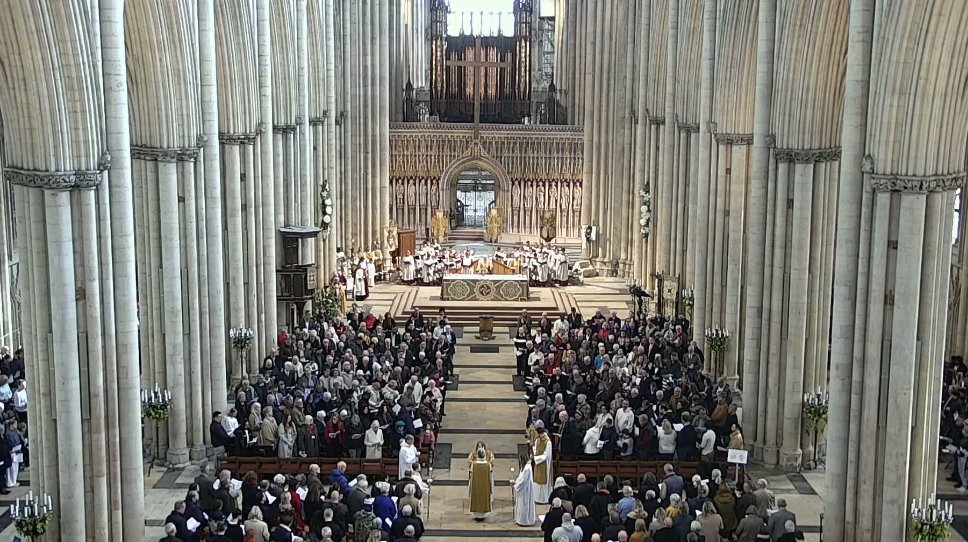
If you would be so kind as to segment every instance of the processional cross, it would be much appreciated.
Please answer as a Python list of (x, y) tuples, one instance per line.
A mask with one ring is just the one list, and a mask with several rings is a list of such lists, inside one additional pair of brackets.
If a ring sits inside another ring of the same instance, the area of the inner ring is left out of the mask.
[(460, 66), (471, 69), (473, 74), (472, 80), (473, 86), (474, 106), (473, 137), (474, 141), (479, 141), (480, 137), (480, 125), (481, 103), (484, 92), (483, 83), (484, 75), (483, 68), (494, 67), (499, 68), (504, 67), (510, 70), (513, 66), (510, 61), (497, 61), (493, 62), (483, 59), (482, 37), (478, 36), (475, 39), (475, 46), (473, 60), (451, 60), (447, 62), (447, 66)]

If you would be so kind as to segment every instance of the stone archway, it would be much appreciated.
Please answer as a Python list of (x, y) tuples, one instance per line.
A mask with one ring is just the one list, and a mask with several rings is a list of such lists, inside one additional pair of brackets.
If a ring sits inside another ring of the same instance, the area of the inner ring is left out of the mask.
[(506, 220), (510, 193), (510, 176), (505, 168), (479, 147), (475, 145), (449, 165), (441, 175), (441, 193), (439, 207), (452, 213), (456, 212), (457, 184), (462, 172), (470, 170), (479, 170), (490, 174), (495, 180), (495, 195), (496, 205)]

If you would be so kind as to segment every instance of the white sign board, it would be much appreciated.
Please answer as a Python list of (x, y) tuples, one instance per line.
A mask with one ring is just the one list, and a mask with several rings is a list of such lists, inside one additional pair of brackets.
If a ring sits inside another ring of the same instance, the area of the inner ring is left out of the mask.
[(739, 464), (743, 465), (747, 464), (748, 456), (748, 450), (738, 449), (729, 449), (728, 454), (727, 461), (730, 463)]

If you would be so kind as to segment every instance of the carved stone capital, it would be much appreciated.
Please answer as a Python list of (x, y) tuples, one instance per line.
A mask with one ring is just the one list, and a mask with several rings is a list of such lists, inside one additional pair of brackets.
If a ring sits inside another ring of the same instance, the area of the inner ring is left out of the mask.
[(820, 163), (836, 161), (840, 160), (841, 154), (841, 147), (831, 147), (833, 148), (809, 149), (775, 149), (775, 157), (778, 162), (801, 163)]
[(716, 142), (721, 145), (733, 145), (737, 146), (752, 145), (753, 141), (753, 134), (727, 133), (715, 133)]
[(681, 133), (699, 133), (699, 123), (697, 122), (695, 123), (677, 123), (677, 127)]
[(954, 191), (965, 186), (966, 176), (965, 170), (949, 174), (929, 176), (910, 176), (872, 173), (869, 177), (871, 187), (874, 191), (885, 192), (920, 193)]
[(660, 125), (660, 126), (665, 124), (665, 118), (661, 116), (649, 116), (648, 119), (649, 123), (653, 125)]
[(297, 125), (301, 125), (305, 123), (306, 118), (304, 115), (300, 114), (296, 116), (295, 120), (295, 124)]
[(4, 178), (10, 183), (31, 188), (40, 188), (54, 190), (62, 190), (94, 188), (100, 184), (105, 170), (86, 170), (58, 172), (27, 170), (9, 167), (4, 169)]
[(265, 134), (267, 130), (267, 124), (264, 122), (259, 122), (257, 125), (257, 133), (261, 135), (261, 134)]
[(131, 155), (132, 159), (147, 161), (162, 161), (166, 162), (187, 161), (193, 161), (197, 159), (199, 150), (197, 147), (177, 148), (160, 148), (141, 146), (131, 146)]
[(324, 113), (324, 116), (316, 117), (311, 117), (309, 122), (310, 126), (320, 126), (325, 124), (325, 120), (326, 118)]
[(866, 154), (862, 160), (862, 172), (872, 174), (874, 173), (874, 161), (872, 155)]
[(273, 126), (273, 133), (278, 134), (294, 134), (297, 130), (297, 124), (278, 124)]
[(253, 133), (245, 133), (233, 134), (219, 133), (219, 139), (222, 144), (231, 145), (239, 145), (254, 144), (257, 134)]
[(208, 143), (209, 139), (207, 135), (203, 134), (199, 134), (197, 138), (197, 145), (200, 147), (204, 147), (205, 144)]
[(775, 134), (770, 133), (765, 136), (765, 141), (768, 147), (773, 148), (775, 147), (776, 143), (776, 138)]

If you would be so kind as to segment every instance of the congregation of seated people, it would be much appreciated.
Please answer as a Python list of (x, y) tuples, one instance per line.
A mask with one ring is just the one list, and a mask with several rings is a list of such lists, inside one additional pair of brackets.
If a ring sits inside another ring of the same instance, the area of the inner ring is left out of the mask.
[(744, 483), (736, 487), (724, 479), (719, 469), (712, 469), (709, 478), (679, 476), (672, 464), (664, 464), (661, 478), (649, 473), (640, 480), (624, 480), (620, 482), (610, 474), (593, 481), (580, 472), (569, 484), (563, 477), (556, 478), (550, 504), (540, 525), (546, 542), (746, 542), (796, 542), (804, 539), (794, 513), (788, 510), (785, 499), (776, 497), (765, 479)]
[(183, 500), (177, 501), (165, 521), (166, 537), (161, 542), (345, 542), (351, 540), (358, 542), (417, 542), (424, 533), (423, 514), (425, 498), (430, 488), (420, 475), (417, 464), (393, 485), (383, 479), (374, 481), (361, 473), (348, 480), (346, 462), (340, 462), (326, 475), (317, 464), (310, 465), (308, 472), (289, 476), (278, 474), (263, 480), (254, 472), (239, 473), (223, 470), (216, 476), (212, 465), (203, 465)]
[[(395, 525), (400, 527), (395, 540), (419, 539), (423, 527), (412, 520), (402, 526), (396, 519), (419, 516), (419, 500), (428, 486), (419, 478), (419, 457), (432, 457), (444, 409), (446, 389), (451, 374), (456, 336), (443, 312), (430, 319), (415, 311), (402, 327), (388, 314), (381, 319), (353, 304), (346, 315), (319, 315), (305, 318), (300, 329), (279, 332), (278, 345), (264, 358), (258, 374), (242, 380), (235, 389), (236, 402), (228, 412), (213, 412), (210, 433), (213, 446), (227, 453), (226, 463), (241, 457), (279, 458), (292, 464), (317, 458), (339, 461), (329, 476), (321, 479), (318, 466), (306, 473), (280, 474), (261, 480), (259, 472), (222, 472), (224, 481), (217, 498), (206, 498), (215, 480), (209, 476), (197, 481), (197, 495), (190, 494), (174, 508), (166, 529), (175, 526), (168, 541), (223, 540), (236, 540), (242, 525), (254, 524), (258, 533), (264, 522), (266, 535), (256, 540), (302, 540), (343, 540), (364, 506), (382, 521), (376, 530), (390, 533)], [(374, 460), (400, 457), (402, 447), (414, 456), (409, 471), (380, 475), (372, 484), (360, 473), (352, 487), (345, 479), (346, 463), (337, 458)], [(401, 479), (393, 497), (411, 505), (390, 516), (386, 502), (392, 492), (382, 486), (387, 478)], [(355, 541), (369, 540), (369, 523), (359, 521)], [(345, 500), (351, 513), (340, 513), (340, 506), (322, 504)], [(335, 519), (327, 521), (326, 506), (334, 508)], [(231, 485), (235, 475), (240, 483)]]

